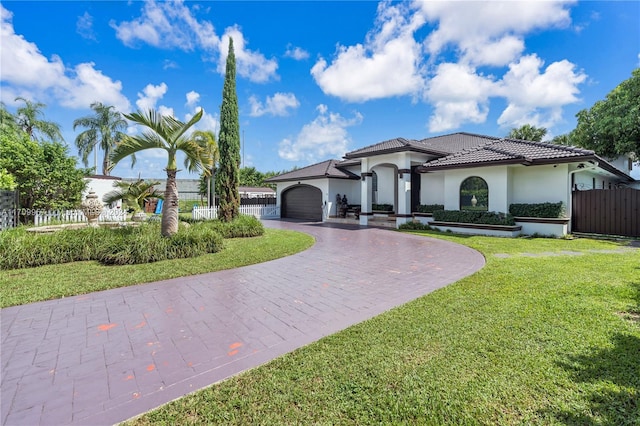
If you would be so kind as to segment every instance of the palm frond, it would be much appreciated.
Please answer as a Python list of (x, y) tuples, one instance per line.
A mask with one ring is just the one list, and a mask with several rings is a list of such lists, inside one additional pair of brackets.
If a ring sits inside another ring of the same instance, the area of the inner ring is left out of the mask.
[(113, 169), (117, 164), (120, 161), (128, 156), (132, 156), (132, 168), (136, 161), (135, 153), (145, 150), (154, 148), (167, 149), (166, 147), (159, 138), (148, 138), (143, 135), (142, 137), (130, 136), (125, 137), (121, 142), (117, 144), (110, 156), (111, 165), (109, 169)]

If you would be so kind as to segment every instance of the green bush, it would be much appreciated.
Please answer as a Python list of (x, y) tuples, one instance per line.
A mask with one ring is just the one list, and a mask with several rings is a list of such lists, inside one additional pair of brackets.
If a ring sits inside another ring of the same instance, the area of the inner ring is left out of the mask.
[(260, 221), (253, 216), (245, 215), (240, 215), (239, 217), (231, 222), (224, 222), (217, 220), (211, 222), (217, 231), (225, 238), (240, 238), (260, 236), (264, 234), (264, 227)]
[(426, 205), (420, 204), (417, 208), (417, 212), (422, 213), (432, 213), (437, 210), (444, 210), (444, 205), (440, 204), (434, 204)]
[(87, 228), (76, 230), (63, 230), (50, 234), (35, 234), (28, 232), (24, 227), (0, 232), (0, 269), (10, 269), (32, 267), (50, 264), (58, 264), (74, 261), (91, 260), (100, 239), (99, 235), (101, 230), (93, 228)]
[(375, 211), (379, 211), (392, 212), (393, 210), (393, 205), (387, 204), (372, 204), (372, 210)]
[(194, 257), (219, 251), (223, 245), (223, 238), (210, 224), (204, 223), (187, 226), (181, 225), (177, 234), (168, 239), (160, 236), (159, 229), (160, 225), (155, 223), (135, 228), (122, 228), (117, 230), (115, 238), (111, 238), (107, 244), (103, 245), (96, 255), (96, 259), (104, 264), (118, 265), (150, 263), (163, 260)]
[(401, 230), (431, 230), (431, 227), (427, 224), (415, 221), (410, 221), (412, 222), (407, 222), (400, 225), (399, 228)]
[(509, 207), (509, 213), (514, 216), (519, 217), (557, 218), (562, 217), (564, 213), (563, 203), (561, 202), (555, 203), (548, 202), (544, 203), (533, 203), (529, 204), (525, 203), (517, 204), (511, 204)]
[(148, 263), (162, 260), (192, 257), (220, 251), (223, 247), (223, 238), (212, 223), (204, 223), (187, 226), (180, 226), (178, 233), (170, 238), (161, 237), (159, 223), (146, 223), (138, 227), (108, 228), (90, 228), (62, 230), (49, 234), (34, 234), (21, 228), (0, 232), (0, 269), (15, 269), (88, 260), (96, 260), (104, 264), (114, 264), (118, 265)]
[(433, 217), (435, 221), (464, 223), (496, 225), (504, 225), (511, 226), (515, 225), (515, 221), (512, 215), (503, 213), (478, 211), (463, 210), (459, 211), (455, 210), (438, 210), (433, 212)]

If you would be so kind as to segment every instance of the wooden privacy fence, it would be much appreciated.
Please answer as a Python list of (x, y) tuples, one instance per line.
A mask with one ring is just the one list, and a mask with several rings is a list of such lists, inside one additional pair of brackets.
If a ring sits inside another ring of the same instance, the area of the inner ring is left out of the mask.
[(634, 237), (640, 237), (640, 190), (629, 188), (621, 188), (619, 189), (596, 189), (572, 192), (572, 232), (577, 232)]

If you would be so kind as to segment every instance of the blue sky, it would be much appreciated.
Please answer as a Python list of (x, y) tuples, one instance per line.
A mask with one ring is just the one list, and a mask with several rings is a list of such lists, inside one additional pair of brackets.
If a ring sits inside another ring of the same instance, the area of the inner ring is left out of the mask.
[[(150, 2), (86, 1), (4, 1), (0, 6), (2, 24), (0, 50), (1, 101), (13, 112), (17, 95), (46, 104), (45, 118), (60, 124), (71, 154), (76, 155), (73, 120), (91, 113), (89, 105), (96, 100), (116, 107), (123, 113), (152, 107), (186, 121), (200, 107), (206, 111), (197, 128), (217, 130), (229, 36), (233, 38), (237, 65), (237, 85), (244, 164), (264, 172), (286, 170), (331, 158), (340, 158), (346, 152), (395, 137), (420, 138), (461, 131), (500, 136), (525, 123), (549, 128), (549, 137), (573, 130), (577, 111), (592, 106), (640, 66), (640, 2), (636, 1), (409, 2), (245, 1)], [(165, 177), (166, 155), (161, 151), (141, 153), (134, 169), (126, 159), (111, 174), (123, 177)], [(178, 178), (195, 177), (182, 170)]]

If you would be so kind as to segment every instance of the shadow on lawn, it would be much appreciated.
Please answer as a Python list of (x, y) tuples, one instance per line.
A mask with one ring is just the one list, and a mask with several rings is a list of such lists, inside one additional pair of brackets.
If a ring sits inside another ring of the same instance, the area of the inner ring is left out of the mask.
[[(558, 410), (552, 414), (562, 423), (576, 425), (640, 425), (640, 338), (633, 334), (625, 333), (616, 333), (611, 340), (612, 347), (598, 350), (588, 355), (571, 356), (564, 362), (558, 364), (570, 373), (576, 382), (591, 383), (599, 387), (590, 394), (584, 394), (589, 404), (588, 410), (581, 411), (567, 410)], [(640, 313), (640, 283), (632, 283), (636, 293), (635, 298), (636, 307), (631, 305), (627, 313)], [(634, 326), (640, 327), (640, 323), (635, 322)], [(632, 316), (631, 321), (635, 321)]]

